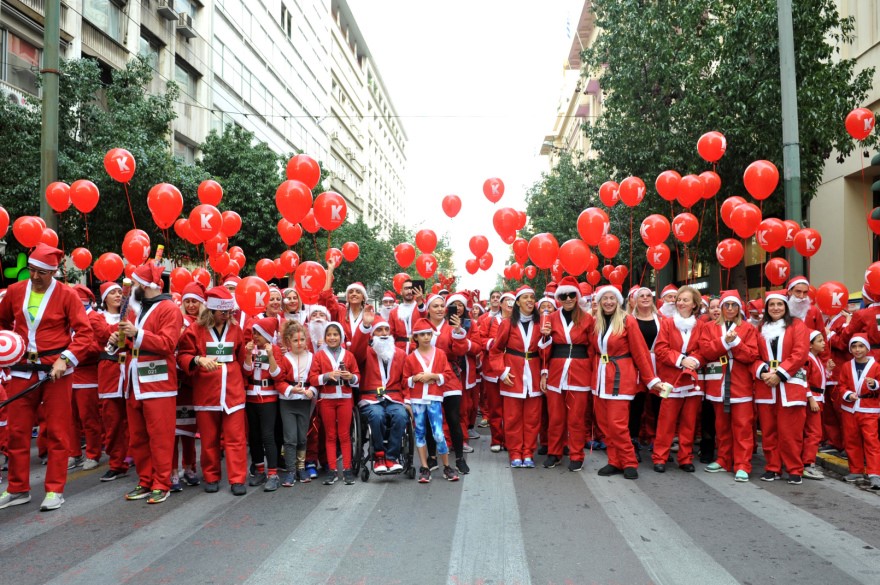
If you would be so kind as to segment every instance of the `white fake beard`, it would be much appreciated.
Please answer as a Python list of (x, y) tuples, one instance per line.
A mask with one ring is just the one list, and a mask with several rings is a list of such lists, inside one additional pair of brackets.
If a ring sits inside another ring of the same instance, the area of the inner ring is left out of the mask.
[(324, 345), (324, 335), (327, 324), (325, 321), (317, 320), (310, 320), (308, 325), (309, 335), (314, 349), (317, 350)]
[(388, 307), (382, 306), (379, 310), (379, 314), (387, 321), (390, 317), (390, 313), (393, 307)]
[(134, 312), (135, 315), (140, 315), (142, 308), (141, 302), (136, 299), (134, 294), (131, 294), (129, 298), (128, 309)]
[(677, 309), (675, 303), (673, 302), (671, 303), (663, 303), (658, 311), (665, 317), (672, 318), (678, 315)]
[(676, 327), (679, 331), (686, 332), (691, 330), (695, 327), (696, 319), (692, 314), (690, 317), (686, 318), (683, 317), (676, 311), (673, 317), (674, 323)]
[(391, 361), (395, 354), (395, 346), (393, 338), (390, 336), (374, 336), (372, 340), (372, 347), (381, 361)]
[(748, 321), (753, 327), (758, 328), (759, 328), (762, 320), (760, 317), (756, 318), (751, 318), (751, 316), (748, 320)]
[(771, 341), (780, 337), (785, 329), (785, 322), (782, 318), (776, 321), (764, 323), (761, 332), (762, 335), (766, 340)]
[(789, 298), (788, 302), (790, 314), (794, 317), (804, 320), (812, 304), (811, 300), (807, 295), (801, 299), (794, 297)]

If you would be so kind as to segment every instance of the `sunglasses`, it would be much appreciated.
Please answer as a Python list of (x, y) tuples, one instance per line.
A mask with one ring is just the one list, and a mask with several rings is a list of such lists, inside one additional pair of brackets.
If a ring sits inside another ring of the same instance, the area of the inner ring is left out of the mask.
[(577, 298), (577, 293), (571, 292), (567, 292), (569, 293), (562, 293), (557, 295), (558, 298), (563, 301)]

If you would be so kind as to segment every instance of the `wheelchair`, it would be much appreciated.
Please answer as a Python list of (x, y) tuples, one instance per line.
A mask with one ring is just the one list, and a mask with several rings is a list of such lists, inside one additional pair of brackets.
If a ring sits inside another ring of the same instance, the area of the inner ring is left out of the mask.
[[(415, 447), (414, 438), (414, 428), (412, 416), (407, 412), (408, 421), (402, 438), (399, 462), (403, 467), (401, 471), (378, 473), (372, 471), (375, 460), (375, 453), (372, 442), (372, 431), (365, 415), (360, 412), (359, 406), (355, 403), (352, 419), (351, 435), (352, 439), (352, 470), (356, 476), (360, 475), (361, 481), (365, 482), (369, 481), (371, 473), (380, 476), (390, 476), (403, 474), (410, 479), (415, 479), (416, 473), (414, 462)], [(388, 441), (386, 436), (383, 442), (387, 445)]]

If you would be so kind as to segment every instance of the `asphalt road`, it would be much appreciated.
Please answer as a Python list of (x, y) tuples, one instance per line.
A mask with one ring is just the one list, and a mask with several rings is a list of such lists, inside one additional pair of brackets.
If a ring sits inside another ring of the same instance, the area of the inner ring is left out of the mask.
[(604, 452), (590, 454), (584, 472), (572, 473), (565, 469), (508, 469), (505, 453), (492, 454), (485, 439), (471, 442), (477, 451), (468, 457), (473, 472), (454, 484), (437, 477), (427, 487), (399, 476), (327, 487), (316, 481), (268, 493), (252, 487), (245, 497), (234, 498), (226, 488), (217, 494), (205, 494), (200, 487), (189, 487), (160, 505), (124, 501), (123, 494), (136, 484), (135, 474), (107, 484), (97, 481), (107, 467), (71, 473), (61, 510), (39, 513), (43, 469), (34, 458), (32, 503), (0, 511), (0, 584), (61, 584), (284, 583), (461, 585), (668, 584), (880, 584), (880, 495), (832, 479), (795, 486), (773, 481), (736, 484), (730, 474), (683, 473), (672, 464), (666, 474), (654, 474), (646, 457), (638, 481), (598, 477), (595, 471), (605, 463)]

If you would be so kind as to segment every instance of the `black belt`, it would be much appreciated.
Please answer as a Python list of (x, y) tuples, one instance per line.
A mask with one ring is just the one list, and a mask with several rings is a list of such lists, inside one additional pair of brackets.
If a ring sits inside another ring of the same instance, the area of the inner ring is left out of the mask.
[(616, 362), (622, 359), (632, 358), (631, 354), (623, 354), (615, 356), (610, 356), (603, 353), (600, 359), (603, 364), (611, 363), (614, 367), (615, 371), (614, 382), (612, 396), (619, 396), (620, 376), (620, 370)]
[(250, 378), (248, 383), (252, 386), (255, 386), (263, 388), (266, 388), (274, 384), (274, 381), (269, 379), (255, 380), (257, 379)]
[(722, 366), (722, 374), (724, 378), (723, 389), (723, 412), (727, 414), (731, 413), (731, 388), (732, 382), (730, 373), (728, 368), (723, 367), (729, 364), (729, 359), (725, 356), (721, 356), (720, 362)]
[(381, 387), (373, 390), (361, 390), (359, 393), (362, 395), (375, 395), (380, 398), (386, 395), (391, 393), (395, 393), (400, 394), (402, 390), (394, 389), (389, 389)]
[[(106, 352), (101, 352), (98, 356), (98, 361), (108, 361), (119, 362), (119, 354), (114, 355)], [(124, 353), (120, 355), (124, 355)]]
[(407, 337), (403, 337), (395, 336), (394, 340), (396, 341), (394, 342), (401, 342), (405, 343), (409, 342), (409, 338)]
[(68, 348), (65, 347), (61, 348), (43, 351), (31, 352), (27, 352), (26, 354), (28, 362), (35, 363), (39, 358), (51, 356), (59, 354), (66, 350)]
[(20, 363), (9, 366), (10, 371), (17, 372), (50, 372), (53, 366), (36, 363)]
[(821, 388), (810, 386), (810, 390), (813, 394), (820, 395), (824, 395), (825, 390)]
[(551, 358), (574, 359), (587, 359), (587, 346), (582, 344), (568, 344), (562, 345), (554, 344), (552, 349)]
[(537, 357), (537, 352), (522, 352), (514, 349), (506, 348), (504, 353), (523, 358), (526, 360), (529, 360)]

